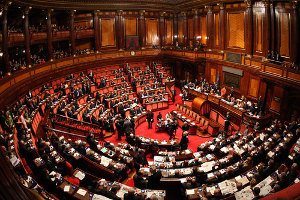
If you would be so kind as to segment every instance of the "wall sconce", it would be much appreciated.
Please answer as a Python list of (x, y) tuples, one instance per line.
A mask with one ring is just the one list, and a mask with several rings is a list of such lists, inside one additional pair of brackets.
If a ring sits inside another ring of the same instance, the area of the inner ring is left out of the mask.
[(3, 55), (3, 52), (0, 52), (0, 57), (4, 56)]
[(206, 36), (205, 39), (206, 40), (209, 38)]
[(174, 34), (174, 38), (177, 38), (179, 36), (175, 35)]
[(200, 39), (202, 38), (202, 36), (198, 36), (195, 38)]

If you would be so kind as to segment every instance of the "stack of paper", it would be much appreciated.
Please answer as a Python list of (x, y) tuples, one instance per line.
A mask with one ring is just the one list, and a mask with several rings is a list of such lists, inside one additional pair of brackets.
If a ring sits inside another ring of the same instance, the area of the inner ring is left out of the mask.
[(242, 190), (235, 193), (235, 196), (236, 200), (252, 200), (254, 197), (254, 195), (251, 189), (250, 190), (250, 186), (247, 187)]
[(85, 176), (85, 174), (83, 172), (79, 171), (78, 171), (75, 176), (77, 178), (80, 180), (83, 180)]

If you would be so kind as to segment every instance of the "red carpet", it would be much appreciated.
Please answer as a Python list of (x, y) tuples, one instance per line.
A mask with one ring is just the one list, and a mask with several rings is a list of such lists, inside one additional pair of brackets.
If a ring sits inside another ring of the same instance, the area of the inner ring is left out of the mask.
[[(150, 138), (163, 140), (167, 140), (169, 139), (169, 135), (165, 132), (156, 133), (155, 130), (155, 125), (157, 122), (156, 118), (158, 114), (160, 111), (165, 119), (165, 115), (170, 111), (176, 110), (176, 105), (177, 103), (181, 103), (182, 101), (181, 97), (179, 96), (180, 92), (180, 88), (176, 88), (176, 92), (175, 103), (171, 105), (169, 105), (169, 109), (167, 109), (159, 111), (154, 112), (154, 120), (153, 127), (152, 129), (148, 129), (148, 124), (149, 123), (145, 122), (139, 126), (136, 130), (136, 135), (145, 136)], [(189, 135), (189, 143), (190, 141), (188, 148), (193, 150), (193, 152), (197, 152), (197, 146), (203, 143), (212, 139), (212, 137), (207, 138), (203, 138), (196, 135)], [(117, 140), (117, 134), (115, 134), (111, 137), (106, 139), (106, 140), (114, 143), (115, 144), (125, 141), (125, 137), (126, 136), (122, 137), (122, 141)], [(182, 133), (182, 129), (180, 128), (179, 127), (176, 133), (176, 138), (181, 139)], [(128, 178), (126, 185), (134, 187), (134, 183), (132, 178)], [(147, 158), (149, 161), (154, 159), (149, 157), (151, 155), (147, 155)]]
[[(169, 105), (169, 109), (162, 110), (154, 112), (154, 119), (153, 128), (148, 130), (148, 126), (147, 122), (145, 122), (139, 126), (136, 130), (136, 135), (145, 136), (150, 138), (163, 140), (167, 140), (169, 139), (169, 135), (165, 132), (156, 133), (155, 130), (155, 125), (157, 122), (156, 117), (160, 111), (165, 119), (165, 115), (170, 111), (176, 110), (176, 104), (182, 102), (180, 95), (179, 97), (180, 92), (180, 88), (176, 88), (176, 92), (175, 103), (171, 105)], [(207, 138), (202, 138), (196, 135), (189, 135), (189, 139), (190, 143), (188, 148), (192, 149), (194, 153), (195, 152), (197, 151), (197, 147), (198, 145), (203, 143), (212, 139), (211, 137)], [(115, 144), (125, 141), (125, 137), (122, 137), (123, 141), (118, 141), (117, 138), (117, 134), (115, 134), (111, 137), (106, 139), (106, 140), (114, 143)], [(179, 127), (176, 133), (176, 138), (181, 139), (182, 131)]]

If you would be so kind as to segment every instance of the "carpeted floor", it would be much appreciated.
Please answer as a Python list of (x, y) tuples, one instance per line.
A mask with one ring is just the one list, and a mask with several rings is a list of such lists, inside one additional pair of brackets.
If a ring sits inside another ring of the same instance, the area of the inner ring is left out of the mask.
[[(167, 109), (154, 112), (154, 120), (153, 127), (152, 129), (148, 129), (148, 124), (149, 123), (145, 122), (139, 126), (136, 130), (136, 135), (149, 137), (150, 138), (163, 140), (167, 140), (169, 139), (169, 135), (165, 132), (156, 133), (155, 130), (155, 125), (157, 122), (156, 117), (160, 111), (165, 119), (165, 115), (170, 111), (176, 110), (176, 104), (181, 102), (182, 101), (180, 95), (179, 97), (180, 92), (180, 88), (176, 88), (176, 92), (175, 103), (171, 105), (170, 104), (168, 109)], [(190, 142), (188, 148), (192, 149), (194, 153), (195, 152), (197, 151), (197, 147), (198, 145), (203, 143), (212, 139), (211, 137), (205, 138), (200, 137), (196, 135), (189, 135), (189, 140)], [(125, 141), (125, 137), (126, 136), (122, 137), (122, 141), (117, 140), (117, 134), (115, 134), (111, 137), (106, 139), (106, 140), (114, 143), (115, 144)], [(181, 139), (182, 131), (179, 127), (176, 133), (176, 138)]]
[[(170, 104), (168, 109), (167, 109), (154, 112), (154, 120), (153, 127), (152, 129), (148, 129), (148, 124), (149, 123), (145, 122), (138, 126), (136, 130), (136, 135), (145, 136), (150, 138), (163, 140), (167, 140), (169, 139), (169, 135), (165, 132), (156, 133), (155, 130), (155, 125), (157, 122), (156, 118), (158, 114), (160, 111), (165, 119), (165, 115), (170, 111), (176, 110), (176, 104), (182, 102), (180, 95), (179, 97), (180, 92), (180, 88), (176, 88), (176, 94), (175, 101), (176, 102), (171, 105)], [(188, 148), (193, 150), (193, 152), (197, 152), (197, 146), (203, 143), (212, 139), (212, 137), (204, 138), (200, 137), (196, 135), (189, 135), (189, 144)], [(106, 139), (106, 140), (111, 142), (115, 144), (125, 141), (125, 137), (126, 136), (122, 137), (122, 141), (117, 140), (117, 134), (114, 134), (113, 136)], [(132, 177), (130, 177), (122, 183), (126, 184), (126, 185), (134, 187), (134, 185)], [(182, 133), (182, 129), (180, 128), (179, 127), (176, 133), (176, 138), (181, 139)], [(153, 159), (148, 156), (147, 157), (148, 161)]]

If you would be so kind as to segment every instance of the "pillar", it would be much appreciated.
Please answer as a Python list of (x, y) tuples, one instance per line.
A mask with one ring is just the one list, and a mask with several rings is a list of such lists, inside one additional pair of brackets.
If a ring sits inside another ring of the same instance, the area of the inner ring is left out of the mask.
[(11, 70), (9, 64), (8, 44), (8, 29), (7, 20), (8, 4), (6, 3), (3, 8), (2, 17), (2, 46), (3, 58), (3, 62), (4, 66), (2, 70), (5, 72), (3, 73), (10, 73)]
[(25, 8), (24, 17), (24, 28), (25, 44), (25, 57), (26, 63), (28, 67), (31, 67), (31, 61), (30, 44), (30, 40), (29, 23), (29, 12), (30, 8), (28, 7)]
[(53, 11), (53, 10), (49, 9), (48, 11), (47, 9), (47, 37), (48, 51), (48, 55), (50, 59), (53, 59), (53, 43), (52, 45), (53, 40), (52, 29), (51, 15)]
[(139, 13), (139, 25), (138, 23), (139, 35), (140, 45), (141, 49), (144, 49), (146, 45), (146, 32), (145, 17), (145, 10), (141, 10)]
[(76, 33), (74, 25), (74, 18), (75, 12), (76, 11), (72, 10), (70, 12), (70, 33), (71, 49), (71, 54), (74, 55), (76, 54), (76, 46), (75, 35)]
[(246, 8), (245, 16), (246, 30), (246, 40), (245, 42), (246, 52), (248, 55), (252, 55), (253, 53), (253, 14), (252, 1), (250, 0), (245, 0)]
[(100, 31), (99, 16), (99, 12), (100, 12), (99, 10), (95, 10), (94, 13), (94, 17), (93, 21), (94, 25), (94, 33), (95, 37), (94, 35), (95, 41), (95, 50), (96, 52), (100, 50)]

